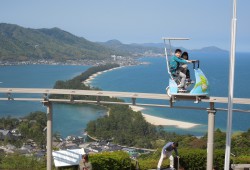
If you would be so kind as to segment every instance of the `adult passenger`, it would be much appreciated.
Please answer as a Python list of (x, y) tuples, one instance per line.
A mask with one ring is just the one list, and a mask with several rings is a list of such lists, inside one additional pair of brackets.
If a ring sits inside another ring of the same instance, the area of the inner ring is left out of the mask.
[(183, 59), (181, 58), (182, 52), (180, 49), (176, 49), (175, 51), (175, 55), (171, 57), (170, 61), (169, 65), (170, 63), (170, 71), (172, 75), (179, 76), (181, 77), (181, 81), (179, 85), (178, 84), (178, 88), (185, 88), (186, 74), (182, 73), (185, 72), (186, 72), (187, 67), (187, 63), (192, 63), (192, 61)]

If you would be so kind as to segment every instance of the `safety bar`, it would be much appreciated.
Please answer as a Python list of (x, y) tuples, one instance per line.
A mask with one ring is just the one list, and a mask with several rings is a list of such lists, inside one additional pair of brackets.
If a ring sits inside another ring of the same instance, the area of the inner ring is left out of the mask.
[(196, 67), (195, 68), (196, 64), (194, 63), (197, 63), (197, 67), (198, 69), (199, 68), (200, 62), (199, 60), (191, 60), (193, 64), (193, 69), (195, 69)]

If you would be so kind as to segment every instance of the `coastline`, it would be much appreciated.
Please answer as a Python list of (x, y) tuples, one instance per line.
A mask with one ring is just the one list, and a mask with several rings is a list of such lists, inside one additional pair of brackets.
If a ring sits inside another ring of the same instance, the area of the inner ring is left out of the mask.
[(186, 129), (193, 128), (200, 125), (201, 124), (198, 124), (187, 122), (175, 120), (164, 118), (159, 117), (150, 115), (148, 114), (143, 113), (142, 110), (144, 110), (144, 108), (143, 107), (135, 106), (130, 105), (130, 107), (132, 110), (137, 112), (141, 110), (143, 116), (147, 122), (157, 126), (159, 125), (166, 126), (175, 126), (179, 128)]

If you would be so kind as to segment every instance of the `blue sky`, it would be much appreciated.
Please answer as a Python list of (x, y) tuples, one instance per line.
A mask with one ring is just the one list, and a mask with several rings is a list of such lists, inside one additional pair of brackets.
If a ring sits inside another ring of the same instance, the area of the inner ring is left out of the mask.
[[(151, 42), (156, 43), (162, 42), (161, 37), (188, 37), (193, 39), (191, 41), (183, 42), (175, 42), (174, 45), (181, 46), (191, 49), (197, 49), (202, 47), (214, 45), (227, 50), (230, 50), (230, 37), (232, 13), (232, 8), (233, 0), (139, 0), (63, 0), (24, 0), (20, 1), (14, 0), (1, 0), (0, 11), (0, 23), (9, 23), (31, 28), (50, 28), (57, 27), (78, 36), (83, 37), (91, 41), (99, 41), (103, 42), (113, 39), (117, 39), (124, 43), (147, 43)], [(237, 0), (237, 51), (250, 51), (250, 14), (249, 10), (250, 4), (250, 0)]]

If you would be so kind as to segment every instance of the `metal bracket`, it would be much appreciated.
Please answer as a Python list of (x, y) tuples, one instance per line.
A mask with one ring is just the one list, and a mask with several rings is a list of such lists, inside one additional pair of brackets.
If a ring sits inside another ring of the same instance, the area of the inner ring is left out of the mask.
[(8, 100), (14, 100), (14, 98), (13, 98), (11, 93), (7, 93)]
[(100, 103), (101, 97), (100, 96), (96, 96), (96, 100), (99, 105)]
[(214, 107), (214, 102), (210, 102), (210, 108), (207, 108), (207, 112), (210, 113), (214, 113), (215, 114), (216, 113), (216, 109)]
[(198, 102), (201, 101), (200, 97), (198, 96), (196, 96), (196, 100), (193, 102), (196, 104), (200, 103)]
[(52, 104), (53, 103), (48, 100), (44, 100), (43, 102), (42, 100), (43, 105), (47, 107), (51, 106)]
[(136, 98), (132, 98), (132, 105), (136, 105)]
[(215, 114), (217, 112), (216, 109), (213, 109), (207, 108), (207, 112), (210, 113), (214, 113)]
[(170, 100), (170, 107), (173, 107), (173, 103), (175, 103), (175, 96), (173, 95), (171, 95)]
[(173, 99), (171, 95), (169, 102), (170, 102), (170, 108), (174, 107), (173, 106)]
[(70, 102), (73, 103), (74, 101), (74, 97), (71, 93), (70, 95)]
[(44, 93), (43, 96), (44, 101), (48, 101), (48, 94), (46, 93)]

